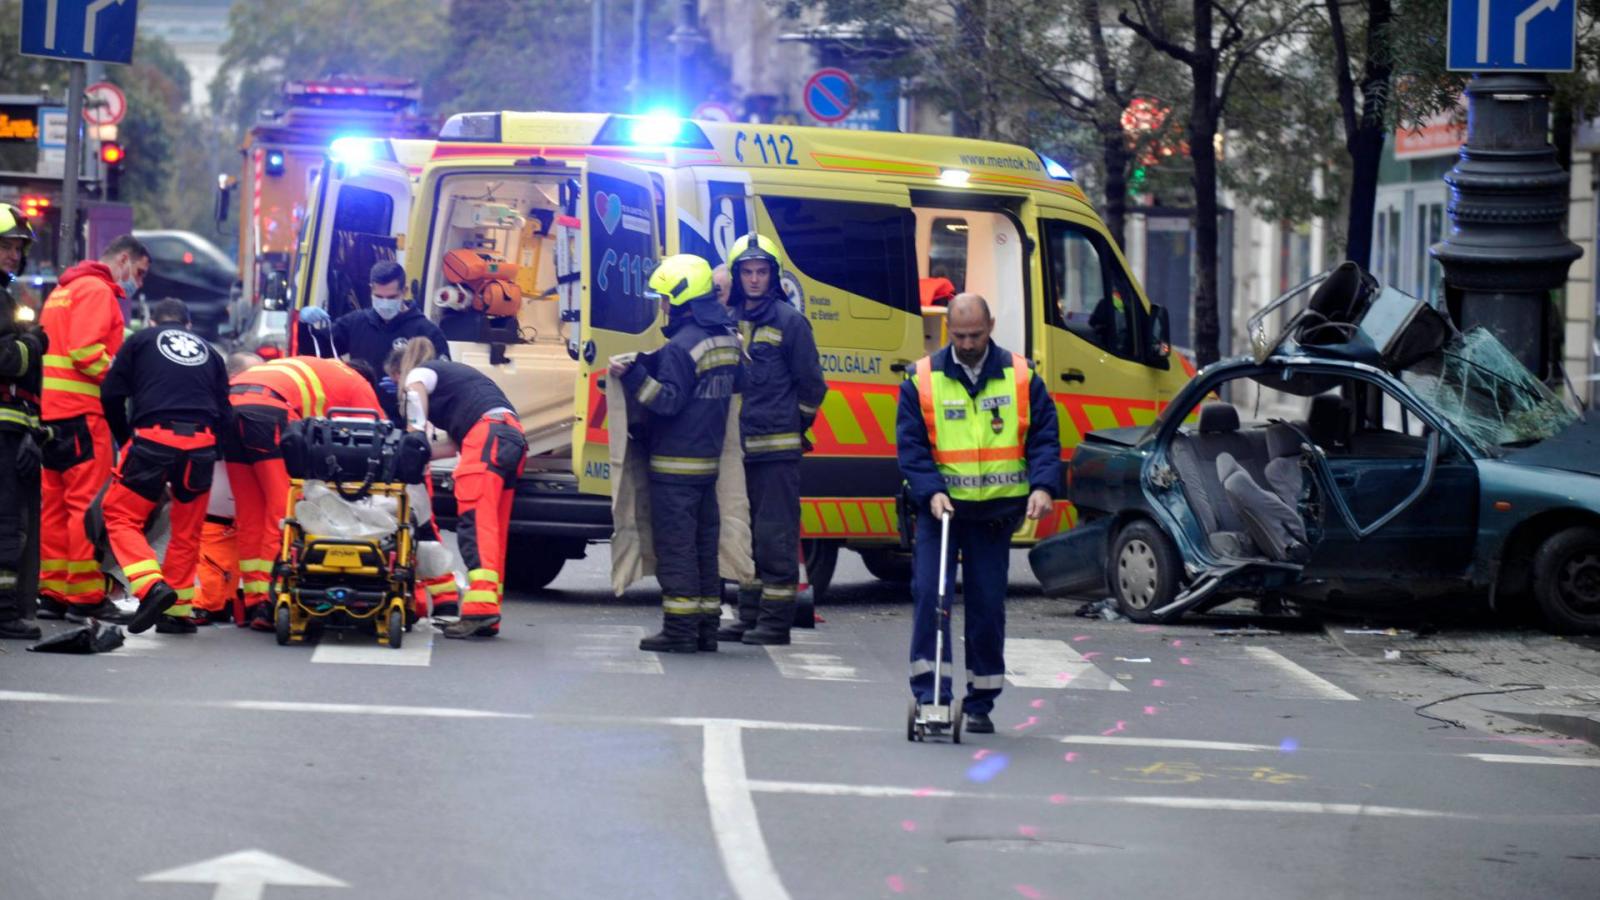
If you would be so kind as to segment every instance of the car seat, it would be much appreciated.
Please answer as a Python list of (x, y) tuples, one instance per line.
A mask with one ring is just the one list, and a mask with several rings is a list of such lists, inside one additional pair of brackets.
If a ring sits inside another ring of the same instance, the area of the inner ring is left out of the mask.
[(1292, 428), (1277, 424), (1268, 430), (1266, 440), (1270, 457), (1264, 473), (1271, 490), (1265, 489), (1231, 454), (1223, 453), (1216, 460), (1217, 476), (1230, 507), (1243, 524), (1252, 544), (1268, 558), (1277, 561), (1303, 562), (1308, 556), (1306, 528), (1298, 507), (1303, 482), (1299, 464), (1302, 442)]

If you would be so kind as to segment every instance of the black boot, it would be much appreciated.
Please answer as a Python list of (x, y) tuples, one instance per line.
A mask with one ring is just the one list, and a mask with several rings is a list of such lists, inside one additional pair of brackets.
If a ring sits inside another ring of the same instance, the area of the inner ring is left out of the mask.
[(754, 645), (790, 645), (790, 633), (795, 613), (795, 604), (792, 593), (788, 598), (781, 600), (774, 600), (764, 595), (762, 602), (756, 628), (745, 633), (742, 639), (743, 643)]
[(176, 591), (163, 581), (157, 581), (140, 601), (138, 609), (128, 622), (128, 633), (139, 634), (154, 626), (165, 611), (174, 605), (178, 599)]
[(698, 651), (703, 652), (717, 652), (720, 632), (720, 611), (715, 613), (703, 611), (699, 618), (698, 627)]
[(760, 585), (741, 586), (737, 594), (737, 619), (719, 627), (715, 635), (719, 641), (740, 642), (745, 633), (755, 628), (759, 609)]
[(0, 639), (39, 640), (42, 635), (41, 628), (31, 620), (18, 618), (16, 619), (0, 620)]
[(111, 599), (106, 599), (95, 605), (70, 604), (65, 614), (65, 618), (69, 621), (82, 624), (92, 619), (109, 624), (124, 624), (131, 620), (129, 615), (121, 611)]
[(656, 634), (645, 637), (639, 642), (640, 651), (680, 653), (696, 653), (699, 648), (699, 636), (698, 632), (700, 615), (696, 614), (663, 614), (663, 629)]
[(157, 633), (162, 634), (193, 634), (198, 631), (198, 627), (189, 617), (162, 615), (158, 619), (154, 626)]
[(68, 604), (53, 598), (40, 596), (37, 601), (38, 608), (37, 619), (60, 620), (64, 619), (68, 610)]

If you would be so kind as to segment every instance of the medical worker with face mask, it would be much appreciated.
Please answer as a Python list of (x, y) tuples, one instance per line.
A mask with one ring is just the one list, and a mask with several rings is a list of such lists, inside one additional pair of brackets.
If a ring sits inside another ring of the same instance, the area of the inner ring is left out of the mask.
[(348, 313), (330, 322), (327, 310), (311, 306), (299, 311), (300, 320), (309, 330), (314, 346), (301, 345), (299, 353), (328, 357), (337, 356), (366, 361), (374, 371), (381, 373), (391, 352), (406, 345), (411, 338), (422, 337), (431, 340), (438, 359), (449, 359), (448, 343), (440, 328), (419, 309), (408, 303), (404, 269), (393, 260), (381, 260), (372, 267), (369, 278), (371, 308)]

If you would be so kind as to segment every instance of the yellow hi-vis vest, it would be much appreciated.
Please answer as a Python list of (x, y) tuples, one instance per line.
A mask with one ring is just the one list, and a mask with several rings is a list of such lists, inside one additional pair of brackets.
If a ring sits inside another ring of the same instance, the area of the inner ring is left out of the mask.
[(1029, 489), (1024, 446), (1029, 425), (1031, 371), (1024, 355), (1012, 354), (1011, 378), (989, 379), (974, 398), (961, 381), (934, 370), (931, 357), (923, 357), (915, 366), (916, 385), (934, 461), (947, 483), (952, 500), (980, 501), (1027, 496)]

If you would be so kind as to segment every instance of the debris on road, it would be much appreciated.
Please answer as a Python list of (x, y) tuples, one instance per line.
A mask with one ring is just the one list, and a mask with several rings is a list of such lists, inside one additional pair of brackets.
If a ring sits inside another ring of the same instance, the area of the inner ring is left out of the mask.
[(1254, 626), (1248, 626), (1237, 628), (1215, 628), (1211, 634), (1221, 636), (1279, 636), (1282, 632), (1276, 630), (1264, 629)]
[(29, 647), (31, 652), (74, 654), (85, 655), (112, 651), (123, 645), (125, 640), (123, 630), (115, 625), (110, 625), (92, 619), (88, 624), (55, 634)]

